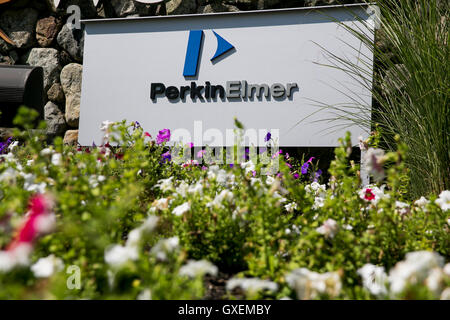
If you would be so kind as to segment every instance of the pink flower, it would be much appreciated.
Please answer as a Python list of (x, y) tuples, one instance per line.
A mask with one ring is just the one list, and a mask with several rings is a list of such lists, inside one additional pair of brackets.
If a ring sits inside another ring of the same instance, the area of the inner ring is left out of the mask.
[(15, 237), (8, 247), (8, 250), (12, 249), (21, 244), (31, 244), (41, 234), (49, 232), (54, 227), (54, 215), (52, 211), (53, 204), (49, 197), (40, 194), (36, 195), (30, 200), (29, 211), (26, 215), (26, 219), (18, 231)]
[(206, 150), (200, 150), (197, 154), (197, 158), (202, 158), (203, 156), (206, 152)]
[(162, 144), (162, 143), (170, 141), (171, 133), (170, 134), (170, 129), (162, 129), (164, 130), (160, 130), (158, 136), (157, 134), (156, 143), (158, 144)]

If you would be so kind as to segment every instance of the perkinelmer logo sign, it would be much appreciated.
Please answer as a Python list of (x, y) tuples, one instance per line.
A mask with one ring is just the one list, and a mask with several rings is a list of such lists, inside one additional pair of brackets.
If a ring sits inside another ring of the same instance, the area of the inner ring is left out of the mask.
[[(172, 101), (180, 100), (184, 101), (188, 97), (194, 101), (198, 99), (202, 101), (217, 101), (217, 99), (226, 100), (241, 100), (245, 101), (257, 99), (262, 101), (264, 98), (268, 100), (272, 98), (276, 100), (282, 100), (286, 98), (292, 98), (294, 94), (298, 89), (298, 83), (288, 83), (284, 85), (280, 83), (275, 83), (269, 86), (267, 83), (255, 84), (251, 84), (244, 80), (231, 80), (226, 82), (225, 85), (218, 84), (214, 84), (210, 81), (205, 81), (203, 85), (198, 85), (196, 81), (191, 81), (189, 85), (176, 86), (170, 85), (168, 86), (162, 82), (151, 83), (150, 93), (150, 97), (153, 102), (157, 102), (158, 98), (166, 98)], [(198, 76), (200, 59), (202, 52), (202, 46), (204, 39), (204, 30), (191, 30), (189, 33), (188, 43), (186, 53), (183, 74), (186, 80)], [(211, 31), (217, 40), (217, 48), (211, 59), (211, 63), (216, 63), (221, 58), (232, 52), (237, 51), (235, 47), (212, 29)]]

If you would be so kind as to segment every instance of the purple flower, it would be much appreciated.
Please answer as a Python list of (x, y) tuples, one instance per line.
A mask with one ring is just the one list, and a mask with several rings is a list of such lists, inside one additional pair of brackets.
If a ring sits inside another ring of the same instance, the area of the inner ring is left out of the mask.
[(264, 142), (269, 142), (267, 141), (271, 140), (271, 134), (269, 131), (266, 135), (264, 140), (266, 141)]
[(170, 151), (166, 151), (168, 152), (162, 154), (163, 162), (163, 163), (168, 162), (172, 161), (171, 160), (171, 156)]
[(234, 167), (234, 164), (231, 164), (229, 165), (231, 169), (232, 168)]
[(298, 173), (294, 173), (293, 176), (294, 179), (298, 179), (299, 178), (299, 174)]
[(291, 169), (292, 169), (292, 165), (288, 163), (286, 163), (286, 167), (287, 166)]
[(190, 148), (193, 148), (194, 146), (195, 145), (191, 142), (186, 145)]
[(135, 131), (137, 128), (141, 128), (141, 126), (139, 122), (137, 121), (135, 121), (134, 124), (133, 128), (134, 128)]
[(303, 175), (307, 174), (309, 166), (309, 162), (306, 162), (302, 165), (301, 170), (302, 175)]
[(0, 142), (0, 154), (6, 153), (8, 153), (4, 151), (7, 151), (8, 146), (10, 145), (12, 141), (12, 137), (9, 137), (6, 142)]
[(312, 157), (302, 165), (301, 170), (302, 175), (303, 175), (307, 174), (310, 162), (311, 164), (312, 162), (312, 160), (316, 158), (314, 157)]
[(162, 144), (162, 143), (170, 141), (171, 133), (170, 134), (170, 129), (164, 129), (158, 132), (160, 133), (157, 136), (156, 143), (158, 144)]
[(206, 150), (200, 150), (197, 154), (197, 158), (202, 158), (203, 156), (206, 152)]
[(320, 168), (315, 174), (314, 182), (317, 182), (319, 177), (322, 175), (322, 171)]

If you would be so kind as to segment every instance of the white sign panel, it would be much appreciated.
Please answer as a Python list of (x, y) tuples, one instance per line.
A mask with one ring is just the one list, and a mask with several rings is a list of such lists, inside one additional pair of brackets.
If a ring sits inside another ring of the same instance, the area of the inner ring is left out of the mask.
[(327, 51), (355, 63), (362, 57), (372, 65), (372, 53), (335, 20), (361, 28), (362, 23), (353, 17), (355, 13), (364, 20), (370, 19), (365, 6), (313, 9), (295, 9), (216, 14), (85, 21), (85, 42), (79, 140), (81, 145), (101, 144), (102, 136), (100, 129), (102, 121), (138, 121), (153, 137), (163, 128), (174, 130), (184, 129), (190, 136), (183, 139), (198, 145), (228, 145), (234, 142), (208, 139), (218, 131), (225, 139), (227, 130), (233, 129), (235, 116), (245, 127), (265, 132), (279, 129), (279, 145), (284, 146), (335, 146), (339, 137), (350, 131), (355, 142), (359, 136), (367, 136), (369, 129), (338, 121), (330, 122), (320, 120), (337, 118), (335, 109), (318, 107), (318, 103), (323, 105), (354, 104), (355, 100), (367, 106), (371, 106), (371, 91), (344, 72), (324, 65), (330, 63)]

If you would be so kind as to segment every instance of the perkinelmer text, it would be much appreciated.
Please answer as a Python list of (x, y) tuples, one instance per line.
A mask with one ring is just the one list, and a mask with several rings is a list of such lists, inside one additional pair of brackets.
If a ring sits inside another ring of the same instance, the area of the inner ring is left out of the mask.
[(177, 87), (175, 86), (167, 86), (162, 83), (151, 83), (150, 92), (150, 97), (153, 102), (157, 102), (157, 99), (165, 97), (170, 100), (186, 99), (189, 95), (192, 100), (200, 99), (201, 100), (205, 99), (207, 100), (220, 98), (221, 99), (236, 99), (251, 100), (255, 98), (260, 99), (266, 98), (268, 100), (272, 98), (279, 99), (292, 98), (299, 87), (297, 83), (288, 83), (284, 85), (280, 83), (275, 83), (270, 86), (266, 84), (249, 84), (245, 81), (227, 81), (225, 86), (219, 85), (214, 85), (207, 81), (202, 86), (193, 81), (189, 85)]

